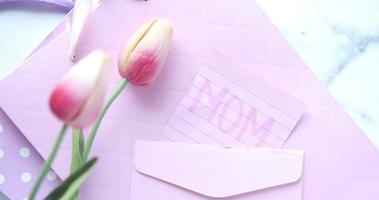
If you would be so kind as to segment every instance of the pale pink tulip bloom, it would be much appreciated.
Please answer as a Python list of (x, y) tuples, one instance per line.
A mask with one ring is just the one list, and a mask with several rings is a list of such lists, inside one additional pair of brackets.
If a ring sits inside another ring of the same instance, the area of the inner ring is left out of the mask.
[(88, 55), (81, 60), (67, 72), (54, 89), (50, 98), (50, 107), (53, 113), (60, 119), (74, 127), (79, 128), (84, 128), (93, 122), (97, 117), (102, 107), (103, 102), (106, 90), (106, 81), (110, 67), (110, 59), (104, 52), (97, 50)]
[(146, 86), (152, 83), (157, 77), (161, 71), (165, 63), (168, 54), (170, 41), (172, 34), (172, 29), (167, 20), (161, 19), (153, 19), (146, 23), (142, 28), (138, 30), (128, 43), (122, 50), (119, 56), (118, 64), (119, 68), (119, 72), (121, 76), (128, 79), (131, 84), (142, 86)]

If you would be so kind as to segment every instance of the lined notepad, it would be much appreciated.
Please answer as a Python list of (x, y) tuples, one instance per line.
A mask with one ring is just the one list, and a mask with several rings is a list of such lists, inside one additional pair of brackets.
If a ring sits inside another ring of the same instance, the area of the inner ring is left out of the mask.
[(268, 147), (279, 148), (283, 146), (305, 110), (305, 106), (302, 102), (278, 89), (271, 86), (242, 68), (231, 62), (221, 55), (217, 54), (212, 56), (208, 63), (204, 65), (194, 79), (185, 97), (181, 100), (174, 113), (167, 123), (161, 133), (162, 140), (177, 142), (203, 143), (210, 144), (219, 144), (229, 146)]

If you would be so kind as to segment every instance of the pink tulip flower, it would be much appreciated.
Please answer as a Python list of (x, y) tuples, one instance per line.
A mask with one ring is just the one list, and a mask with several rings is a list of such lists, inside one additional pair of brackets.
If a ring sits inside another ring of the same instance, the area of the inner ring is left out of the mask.
[(110, 59), (104, 52), (98, 50), (91, 53), (81, 60), (67, 72), (54, 89), (50, 98), (50, 107), (53, 113), (60, 119), (76, 128), (84, 128), (93, 122), (96, 118), (101, 110), (105, 94), (106, 86), (106, 81), (110, 67), (109, 65)]
[(172, 34), (172, 29), (167, 20), (159, 19), (153, 19), (148, 22), (139, 30), (136, 33), (122, 50), (119, 56), (118, 64), (120, 75), (128, 80), (132, 84), (139, 86), (146, 86), (152, 83), (156, 78), (162, 69), (168, 54), (168, 49)]

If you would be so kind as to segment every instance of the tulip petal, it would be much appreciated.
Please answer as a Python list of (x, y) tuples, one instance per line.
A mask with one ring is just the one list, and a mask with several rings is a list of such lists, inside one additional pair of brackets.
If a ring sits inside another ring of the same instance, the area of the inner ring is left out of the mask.
[(137, 31), (132, 37), (130, 40), (122, 50), (119, 56), (119, 66), (123, 66), (120, 68), (125, 68), (126, 62), (129, 59), (130, 55), (132, 52), (136, 47), (141, 40), (146, 34), (153, 25), (157, 20), (158, 19), (153, 19), (144, 24), (144, 26)]
[(132, 84), (137, 85), (144, 86), (148, 85), (154, 81), (162, 69), (168, 54), (168, 49), (172, 33), (172, 29), (169, 25), (167, 20), (152, 20), (145, 25), (133, 38), (128, 46), (124, 49), (119, 58), (119, 72), (122, 77), (126, 77)]
[[(71, 124), (77, 128), (82, 128), (87, 125), (93, 120), (93, 115), (97, 115), (103, 101), (103, 98), (105, 94), (105, 84), (109, 69), (109, 57), (101, 51), (95, 51), (90, 54), (81, 60), (73, 67), (66, 74), (62, 79), (54, 90), (50, 99), (50, 106), (53, 112), (58, 118)], [(89, 116), (87, 120), (87, 115)]]
[[(61, 83), (57, 85), (52, 94), (50, 98), (50, 107), (54, 114), (60, 119), (64, 121), (70, 121), (76, 114), (79, 110), (80, 106), (85, 100), (86, 97), (85, 94), (80, 92), (81, 90), (76, 87), (75, 83), (67, 82), (61, 82)], [(72, 95), (75, 94), (77, 95)]]
[(105, 92), (104, 88), (97, 88), (87, 100), (86, 102), (78, 113), (79, 113), (70, 123), (73, 127), (80, 128), (84, 128), (93, 122), (97, 117), (101, 110), (102, 106), (104, 100)]

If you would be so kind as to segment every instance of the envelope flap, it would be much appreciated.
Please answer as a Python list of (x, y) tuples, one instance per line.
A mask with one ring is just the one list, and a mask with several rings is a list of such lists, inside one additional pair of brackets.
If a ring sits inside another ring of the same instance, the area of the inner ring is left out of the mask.
[(303, 161), (303, 151), (290, 150), (258, 149), (229, 148), (211, 145), (185, 144), (181, 143), (155, 142), (149, 141), (137, 141), (135, 145), (135, 169), (141, 173), (198, 193), (206, 196), (218, 198), (227, 197), (263, 189), (282, 185), (298, 181), (302, 175)]

